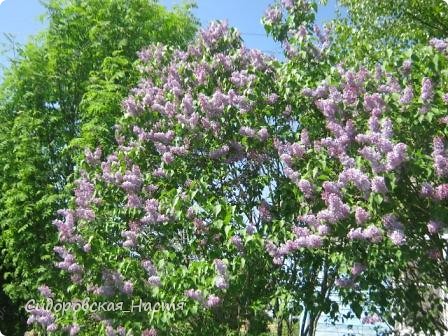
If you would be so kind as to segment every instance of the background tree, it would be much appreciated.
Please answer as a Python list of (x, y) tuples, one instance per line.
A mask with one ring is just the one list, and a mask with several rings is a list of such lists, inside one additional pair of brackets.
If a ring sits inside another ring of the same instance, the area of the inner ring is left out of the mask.
[(358, 62), (362, 60), (371, 64), (384, 61), (393, 57), (398, 57), (400, 52), (416, 44), (427, 44), (431, 38), (445, 38), (448, 33), (448, 4), (442, 0), (432, 0), (428, 1), (418, 0), (378, 1), (339, 0), (338, 4), (342, 7), (343, 18), (335, 21), (335, 31), (338, 36), (334, 49), (340, 48), (340, 55), (345, 57), (340, 61)]

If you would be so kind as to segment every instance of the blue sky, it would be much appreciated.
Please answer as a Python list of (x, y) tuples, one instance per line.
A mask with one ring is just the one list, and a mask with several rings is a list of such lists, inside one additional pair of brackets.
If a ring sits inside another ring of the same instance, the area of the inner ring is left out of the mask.
[[(259, 49), (274, 56), (280, 56), (280, 48), (270, 39), (265, 36), (263, 28), (259, 20), (268, 6), (273, 0), (197, 0), (198, 8), (194, 12), (204, 26), (213, 19), (227, 19), (231, 25), (239, 29), (248, 47)], [(0, 51), (4, 49), (7, 42), (4, 36), (5, 33), (11, 34), (19, 44), (25, 43), (30, 36), (45, 28), (45, 24), (39, 21), (38, 17), (45, 11), (39, 0), (5, 0), (0, 5)], [(336, 6), (336, 0), (329, 0), (328, 5), (324, 7), (319, 11), (317, 20), (319, 24), (335, 16)], [(170, 7), (181, 2), (180, 0), (160, 0), (160, 3)], [(0, 55), (0, 64), (7, 65), (7, 57)]]

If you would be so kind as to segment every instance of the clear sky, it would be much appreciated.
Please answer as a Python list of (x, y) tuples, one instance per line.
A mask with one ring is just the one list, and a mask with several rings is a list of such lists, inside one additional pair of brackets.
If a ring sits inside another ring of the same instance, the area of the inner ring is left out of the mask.
[[(208, 22), (215, 19), (227, 19), (230, 25), (238, 28), (241, 32), (247, 46), (253, 48), (259, 49), (274, 56), (280, 57), (280, 48), (270, 39), (266, 37), (262, 26), (260, 20), (265, 10), (273, 1), (269, 0), (197, 0), (198, 7), (194, 12), (203, 25), (207, 25)], [(22, 44), (26, 42), (29, 36), (35, 34), (46, 26), (37, 19), (43, 13), (44, 9), (39, 0), (4, 0), (0, 0), (0, 50), (11, 49), (4, 34), (12, 34), (17, 42)], [(317, 22), (320, 24), (325, 21), (334, 17), (336, 9), (336, 0), (329, 0), (329, 4), (319, 10)], [(160, 0), (160, 3), (170, 7), (181, 2), (181, 0)], [(0, 55), (0, 64), (4, 66), (7, 65), (7, 57)]]

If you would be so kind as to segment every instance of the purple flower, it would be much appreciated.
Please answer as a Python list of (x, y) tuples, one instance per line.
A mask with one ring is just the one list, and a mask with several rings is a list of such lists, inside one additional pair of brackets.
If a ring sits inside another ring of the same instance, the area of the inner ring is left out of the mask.
[(125, 281), (123, 285), (122, 292), (127, 295), (131, 295), (133, 292), (133, 283), (130, 281)]
[(365, 324), (374, 324), (380, 322), (381, 322), (381, 318), (376, 314), (372, 314), (374, 315), (368, 315), (362, 318), (362, 323)]
[(355, 219), (357, 224), (360, 225), (364, 223), (370, 219), (370, 214), (364, 209), (360, 207), (357, 207), (355, 211)]
[(152, 328), (150, 329), (146, 329), (142, 332), (141, 336), (157, 336), (158, 334), (156, 330), (157, 329)]
[(38, 288), (38, 289), (41, 295), (47, 298), (51, 298), (55, 296), (54, 295), (51, 290), (47, 285), (43, 285), (39, 287)]
[(258, 138), (262, 141), (266, 141), (267, 140), (269, 136), (269, 132), (268, 132), (267, 128), (264, 127), (260, 129), (257, 133)]
[(242, 240), (240, 236), (234, 235), (231, 239), (231, 241), (235, 247), (239, 250), (243, 250), (244, 247), (243, 244)]
[(314, 188), (313, 186), (308, 180), (302, 179), (298, 182), (298, 186), (300, 190), (304, 193), (306, 199), (307, 198), (313, 198)]
[(331, 231), (329, 226), (323, 224), (318, 226), (318, 233), (322, 236), (328, 235), (330, 232)]
[(353, 268), (352, 266), (351, 272), (353, 276), (358, 276), (365, 270), (365, 266), (360, 263), (354, 263)]
[(371, 225), (365, 229), (362, 233), (363, 238), (366, 239), (370, 240), (373, 243), (377, 243), (381, 241), (382, 239), (382, 233), (380, 229), (373, 225)]
[(372, 112), (372, 115), (376, 115), (377, 116), (381, 115), (384, 111), (386, 107), (386, 105), (383, 99), (379, 93), (375, 93), (371, 94), (365, 94), (364, 98), (364, 102), (363, 105), (366, 112)]
[(131, 209), (134, 208), (139, 208), (143, 205), (142, 204), (140, 197), (137, 195), (132, 193), (127, 195), (127, 202), (126, 207)]
[(339, 178), (339, 182), (340, 182), (345, 186), (350, 182), (354, 183), (358, 188), (359, 190), (368, 195), (370, 193), (371, 189), (371, 183), (367, 175), (363, 173), (363, 172), (356, 168), (348, 168), (350, 169), (346, 169), (340, 173)]
[(209, 25), (207, 29), (201, 31), (201, 37), (204, 43), (207, 48), (211, 48), (215, 46), (222, 39), (229, 35), (230, 32), (227, 21), (214, 21)]
[(354, 283), (353, 284), (353, 279), (349, 278), (338, 278), (335, 280), (335, 284), (337, 287), (344, 288), (348, 288), (353, 287)]
[(437, 221), (431, 220), (427, 223), (428, 232), (433, 235), (438, 233), (441, 227), (442, 227), (442, 223)]
[(71, 336), (75, 336), (79, 333), (80, 329), (79, 325), (75, 323), (76, 324), (72, 324), (69, 330), (69, 335)]
[(438, 186), (435, 189), (434, 193), (435, 199), (440, 201), (444, 200), (448, 198), (448, 184), (442, 184)]
[(282, 0), (282, 2), (281, 2), (284, 7), (288, 10), (292, 10), (294, 8), (295, 4), (295, 1), (297, 0)]
[(155, 287), (159, 287), (161, 283), (161, 280), (159, 276), (150, 276), (148, 279), (149, 286), (150, 285)]
[(442, 98), (445, 104), (448, 105), (448, 93), (445, 93)]
[(277, 94), (273, 93), (272, 93), (268, 96), (267, 101), (270, 105), (274, 104), (278, 101), (279, 97)]
[(443, 142), (443, 138), (438, 136), (439, 137), (434, 137), (433, 142), (433, 148), (432, 157), (434, 161), (434, 166), (436, 173), (439, 177), (443, 177), (448, 175), (448, 155), (446, 154), (444, 140)]
[(448, 55), (448, 39), (442, 40), (443, 39), (432, 38), (430, 41), (430, 45), (437, 50), (442, 53), (447, 53)]
[(387, 158), (386, 167), (388, 171), (394, 170), (395, 169), (399, 166), (406, 160), (407, 160), (407, 145), (402, 143), (399, 143), (394, 146), (392, 152), (387, 153)]
[(317, 219), (326, 222), (333, 224), (337, 223), (340, 220), (347, 218), (350, 212), (350, 209), (348, 205), (343, 203), (341, 197), (335, 194), (330, 194), (327, 201), (328, 203), (328, 208), (323, 210), (319, 211), (317, 215)]
[(165, 152), (162, 156), (162, 160), (165, 164), (169, 164), (173, 162), (174, 160), (174, 158), (171, 152)]
[(239, 133), (244, 136), (246, 136), (252, 138), (256, 137), (256, 133), (257, 134), (255, 130), (249, 127), (245, 126), (243, 127), (241, 127)]
[(392, 214), (386, 214), (388, 215), (384, 215), (382, 219), (384, 225), (386, 229), (391, 230), (398, 230), (402, 231), (404, 228), (403, 224), (399, 221), (396, 215)]
[(226, 274), (227, 270), (227, 267), (225, 263), (220, 259), (215, 259), (214, 262), (216, 270), (220, 275), (222, 275)]
[(96, 165), (100, 163), (102, 154), (101, 148), (98, 147), (93, 153), (88, 147), (85, 151), (86, 162), (91, 165)]
[(252, 224), (248, 224), (246, 227), (246, 233), (249, 235), (253, 235), (256, 231), (256, 227)]
[(402, 73), (406, 76), (408, 76), (410, 74), (412, 66), (412, 61), (410, 60), (405, 60), (402, 65), (402, 69), (401, 67)]
[(425, 77), (422, 81), (422, 87), (421, 98), (423, 101), (424, 102), (428, 102), (431, 100), (432, 100), (434, 94), (433, 89), (433, 84), (430, 78)]
[(122, 238), (124, 238), (126, 239), (122, 244), (123, 247), (128, 248), (135, 247), (137, 243), (137, 236), (136, 232), (132, 231), (123, 231), (121, 234)]
[(312, 248), (317, 248), (322, 247), (323, 243), (322, 237), (312, 234), (306, 237), (306, 243), (307, 247)]
[(411, 103), (413, 98), (414, 98), (413, 90), (411, 86), (409, 86), (405, 88), (401, 97), (400, 98), (400, 103), (407, 105)]
[(391, 240), (395, 245), (399, 245), (399, 246), (404, 244), (406, 240), (406, 238), (403, 231), (399, 230), (393, 230), (389, 235), (389, 236)]
[(264, 200), (262, 200), (258, 208), (259, 213), (260, 217), (263, 221), (270, 221), (272, 218), (270, 211), (270, 207), (268, 203)]
[(219, 297), (215, 295), (212, 294), (207, 298), (206, 307), (211, 308), (217, 306), (221, 301)]
[(380, 176), (375, 176), (372, 180), (372, 191), (385, 195), (388, 191), (385, 181), (384, 177)]
[(215, 280), (215, 286), (220, 289), (227, 289), (229, 285), (227, 279), (222, 276), (218, 276)]
[(282, 14), (279, 8), (278, 7), (270, 6), (266, 11), (264, 17), (265, 22), (272, 25), (277, 23), (281, 21), (282, 17)]
[(190, 298), (194, 300), (199, 302), (203, 302), (204, 298), (202, 292), (199, 290), (190, 289), (186, 291), (185, 290), (185, 295)]
[(57, 324), (53, 323), (47, 326), (47, 331), (52, 332), (56, 331), (58, 328)]
[(422, 184), (420, 194), (423, 197), (425, 197), (429, 198), (433, 197), (434, 193), (434, 188), (430, 183), (426, 182)]

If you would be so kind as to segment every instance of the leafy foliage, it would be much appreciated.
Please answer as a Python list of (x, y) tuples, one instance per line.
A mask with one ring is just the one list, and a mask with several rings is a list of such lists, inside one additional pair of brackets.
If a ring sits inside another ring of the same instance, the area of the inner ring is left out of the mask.
[[(16, 302), (25, 302), (36, 290), (37, 284), (51, 277), (52, 254), (51, 250), (56, 238), (55, 229), (51, 223), (57, 209), (65, 204), (63, 190), (73, 172), (77, 150), (72, 140), (82, 138), (78, 142), (95, 145), (98, 134), (105, 140), (119, 111), (121, 99), (135, 82), (135, 71), (132, 65), (138, 51), (150, 42), (162, 42), (183, 47), (195, 32), (196, 23), (187, 8), (170, 11), (155, 3), (141, 0), (125, 1), (54, 1), (46, 3), (49, 28), (22, 48), (19, 56), (5, 74), (0, 93), (1, 126), (0, 145), (2, 169), (1, 186), (2, 264), (6, 278), (3, 289)], [(91, 100), (94, 94), (103, 97), (94, 104)]]

